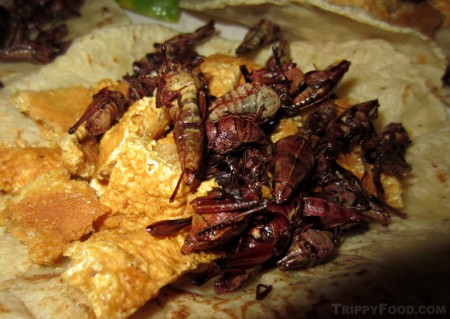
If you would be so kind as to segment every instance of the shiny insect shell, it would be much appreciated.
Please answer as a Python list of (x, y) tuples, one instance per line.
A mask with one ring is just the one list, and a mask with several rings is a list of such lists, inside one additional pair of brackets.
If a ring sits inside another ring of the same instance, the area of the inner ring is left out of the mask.
[(106, 132), (115, 122), (119, 121), (122, 116), (125, 112), (129, 105), (124, 95), (118, 91), (113, 91), (106, 87), (105, 87), (93, 96), (93, 100), (88, 106), (85, 112), (73, 126), (68, 129), (68, 134), (74, 134), (79, 127), (85, 122), (85, 128), (89, 135), (94, 136), (98, 136)]
[(281, 31), (279, 26), (266, 19), (261, 19), (257, 24), (250, 28), (249, 32), (245, 36), (241, 44), (237, 47), (235, 52), (237, 56), (243, 56), (248, 54), (266, 45), (276, 41), (281, 38)]
[(204, 134), (203, 122), (200, 109), (205, 107), (205, 96), (202, 87), (202, 81), (194, 74), (177, 66), (172, 66), (174, 69), (162, 74), (158, 88), (156, 98), (156, 103), (157, 107), (166, 106), (169, 110), (170, 115), (174, 125), (173, 133), (178, 155), (181, 163), (182, 173), (180, 180), (172, 196), (171, 201), (173, 201), (179, 186), (181, 179), (188, 185), (193, 182), (200, 169), (202, 158)]
[(239, 115), (251, 118), (261, 122), (274, 116), (279, 109), (281, 104), (278, 94), (268, 86), (253, 82), (251, 83), (244, 83), (215, 100), (210, 106), (207, 121), (216, 121), (230, 114)]

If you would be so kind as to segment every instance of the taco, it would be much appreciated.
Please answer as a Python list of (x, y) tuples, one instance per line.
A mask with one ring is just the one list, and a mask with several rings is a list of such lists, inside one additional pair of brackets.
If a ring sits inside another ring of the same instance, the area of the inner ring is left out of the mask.
[[(37, 206), (45, 208), (36, 193), (60, 204), (71, 203), (61, 194), (51, 197), (62, 184), (71, 189), (61, 193), (75, 193), (90, 198), (84, 181), (70, 179), (67, 175), (93, 173), (89, 168), (80, 173), (78, 165), (68, 166), (58, 153), (69, 154), (71, 159), (79, 158), (66, 150), (77, 150), (76, 140), (63, 140), (66, 122), (55, 116), (61, 105), (52, 96), (72, 96), (76, 108), (81, 103), (73, 97), (81, 95), (88, 96), (132, 71), (132, 63), (145, 55), (154, 43), (161, 43), (177, 34), (174, 30), (155, 25), (136, 25), (95, 31), (77, 40), (63, 57), (20, 81), (11, 83), (3, 93), (5, 107), (18, 107), (38, 125), (41, 145), (48, 148), (37, 153), (49, 163), (55, 158), (65, 165), (50, 172), (44, 161), (39, 163), (39, 177), (31, 173), (24, 177), (29, 185), (4, 189), (12, 198), (2, 216), (7, 216), (9, 228), (4, 230), (1, 247), (12, 260), (5, 259), (1, 284), (2, 306), (10, 313), (27, 317), (65, 316), (117, 318), (134, 317), (219, 317), (223, 316), (276, 318), (287, 317), (294, 312), (300, 316), (325, 316), (338, 313), (343, 305), (362, 304), (444, 304), (448, 291), (441, 284), (436, 295), (436, 282), (445, 280), (446, 276), (446, 216), (449, 206), (447, 178), (449, 163), (440, 148), (447, 143), (450, 133), (439, 81), (445, 63), (436, 47), (429, 48), (424, 38), (408, 31), (384, 29), (363, 25), (357, 41), (348, 36), (340, 38), (300, 38), (289, 41), (292, 58), (303, 70), (322, 69), (339, 59), (349, 59), (353, 65), (335, 93), (357, 102), (378, 98), (380, 103), (380, 125), (402, 121), (413, 141), (406, 158), (413, 167), (404, 187), (404, 209), (408, 216), (406, 220), (395, 218), (388, 227), (375, 224), (361, 235), (346, 236), (337, 257), (325, 264), (302, 271), (284, 271), (268, 268), (242, 289), (228, 294), (216, 295), (210, 283), (199, 288), (191, 285), (189, 278), (181, 276), (215, 257), (207, 253), (181, 256), (182, 237), (177, 236), (161, 245), (143, 230), (149, 222), (188, 215), (184, 200), (168, 201), (180, 175), (172, 137), (162, 137), (167, 129), (169, 116), (162, 108), (156, 109), (152, 98), (145, 98), (133, 105), (128, 113), (103, 138), (105, 159), (91, 183), (101, 198), (96, 215), (84, 214), (82, 233), (61, 241), (60, 252), (73, 259), (68, 266), (64, 258), (52, 260), (57, 266), (36, 267), (29, 258), (45, 263), (11, 237), (11, 216), (21, 216), (27, 199), (34, 198)], [(215, 36), (195, 47), (202, 56), (210, 56), (216, 53), (233, 55), (239, 43)], [(330, 15), (343, 35), (356, 25), (335, 14), (313, 9), (309, 15)], [(253, 63), (263, 65), (273, 52), (267, 47), (252, 58)], [(272, 287), (272, 291), (263, 300), (254, 300), (260, 283)], [(178, 194), (182, 199), (190, 193), (189, 187), (181, 187)], [(75, 122), (84, 109), (77, 109), (68, 120)], [(44, 239), (58, 230), (45, 226)], [(21, 242), (36, 244), (35, 238), (21, 236)], [(211, 184), (199, 189), (197, 197), (215, 185)], [(39, 224), (27, 230), (42, 235)], [(48, 109), (32, 108), (43, 100)], [(368, 30), (381, 36), (376, 38), (367, 37)], [(25, 136), (31, 130), (27, 127), (17, 136)], [(24, 145), (40, 145), (23, 138)], [(392, 39), (401, 40), (404, 46), (398, 46)], [(285, 24), (282, 29), (293, 30), (293, 26)], [(127, 175), (126, 167), (131, 167), (131, 176)], [(7, 152), (16, 152), (7, 144)], [(37, 186), (47, 192), (35, 192)], [(151, 177), (136, 180), (136, 176), (147, 176)], [(75, 63), (81, 67), (67, 68)], [(150, 297), (154, 299), (143, 306)], [(42, 294), (51, 298), (44, 300)]]

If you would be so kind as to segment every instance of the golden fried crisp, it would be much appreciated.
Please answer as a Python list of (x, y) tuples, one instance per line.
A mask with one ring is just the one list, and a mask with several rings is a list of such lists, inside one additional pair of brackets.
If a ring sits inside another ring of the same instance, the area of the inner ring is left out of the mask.
[(77, 135), (73, 135), (65, 134), (59, 141), (59, 146), (62, 150), (62, 161), (65, 168), (73, 175), (81, 177), (87, 180), (91, 178), (94, 173), (99, 152), (99, 144), (96, 137), (86, 136), (80, 141)]
[(221, 54), (213, 54), (213, 55), (206, 57), (204, 61), (200, 66), (200, 70), (204, 75), (208, 82), (208, 87), (211, 94), (218, 97), (233, 89), (238, 85), (243, 82), (242, 74), (239, 67), (242, 65), (246, 65), (249, 71), (262, 68), (251, 60), (244, 57), (237, 57)]
[(296, 116), (294, 117), (282, 118), (275, 128), (271, 135), (271, 139), (274, 143), (280, 139), (298, 132), (302, 122), (303, 118), (302, 116)]
[[(120, 156), (110, 177), (109, 182), (100, 197), (100, 202), (112, 209), (111, 213), (104, 221), (105, 228), (120, 227), (132, 231), (143, 228), (150, 223), (163, 219), (186, 217), (186, 205), (193, 188), (182, 183), (172, 204), (169, 200), (177, 184), (181, 174), (181, 169), (172, 134), (158, 140), (151, 140), (133, 133), (128, 136), (121, 146)], [(201, 183), (201, 189), (211, 189), (218, 185), (212, 181)]]
[(127, 83), (119, 83), (108, 80), (102, 80), (94, 87), (90, 87), (76, 86), (45, 91), (33, 92), (35, 91), (19, 91), (11, 97), (11, 104), (24, 113), (38, 125), (45, 137), (51, 140), (57, 140), (67, 134), (68, 128), (75, 124), (88, 107), (92, 100), (92, 96), (101, 89), (107, 86), (113, 90), (117, 90), (126, 94), (127, 87)]
[(71, 136), (67, 134), (67, 129), (74, 124), (83, 113), (91, 101), (92, 96), (96, 91), (92, 88), (88, 88), (81, 86), (73, 86), (75, 87), (63, 88), (53, 90), (36, 92), (30, 91), (22, 91), (18, 92), (11, 97), (11, 104), (27, 115), (32, 120), (37, 124), (44, 138), (48, 140), (53, 145), (63, 148), (63, 156), (62, 163), (68, 169), (71, 174), (77, 175), (87, 178), (91, 175), (94, 169), (95, 162), (89, 154), (98, 147), (96, 141), (92, 139), (88, 139), (86, 143), (79, 143), (77, 135), (82, 134), (87, 135), (82, 130), (75, 135)]
[(85, 111), (92, 100), (92, 96), (104, 87), (108, 87), (112, 90), (117, 90), (126, 95), (128, 86), (125, 82), (115, 82), (106, 79), (101, 81), (94, 87), (89, 88), (81, 86), (77, 86), (37, 92), (31, 91), (22, 91), (15, 94), (11, 97), (11, 103), (35, 122), (46, 139), (62, 148), (63, 152), (63, 163), (70, 173), (87, 179), (91, 177), (95, 169), (95, 164), (98, 154), (98, 143), (96, 138), (88, 136), (83, 125), (73, 136), (67, 133), (68, 128), (75, 124)]
[(168, 129), (170, 125), (170, 117), (166, 108), (156, 108), (154, 98), (143, 98), (130, 107), (118, 123), (105, 133), (100, 143), (100, 147), (93, 184), (100, 194), (103, 185), (107, 184), (110, 176), (120, 156), (122, 148), (130, 134), (135, 134), (152, 140), (161, 137)]
[(64, 88), (47, 91), (34, 92), (32, 91), (21, 91), (15, 94), (11, 98), (11, 103), (22, 112), (32, 119), (39, 127), (45, 138), (53, 140), (58, 138), (67, 133), (67, 129), (74, 124), (84, 111), (89, 104), (94, 92), (92, 89), (80, 86), (73, 86), (75, 87)]
[(57, 148), (39, 147), (0, 147), (0, 151), (1, 155), (0, 160), (0, 191), (8, 193), (16, 193), (19, 189), (39, 176), (51, 170), (63, 172), (62, 157), (61, 150)]
[(76, 242), (66, 253), (72, 259), (68, 269), (64, 274), (64, 278), (72, 285), (86, 293), (98, 318), (124, 318), (135, 311), (147, 301), (155, 296), (161, 288), (173, 282), (186, 272), (195, 269), (201, 264), (210, 262), (216, 255), (203, 253), (183, 255), (180, 250), (184, 242), (184, 235), (165, 238), (154, 238), (144, 230), (147, 225), (160, 220), (181, 218), (193, 215), (193, 210), (187, 203), (195, 196), (203, 195), (217, 185), (214, 181), (203, 182), (194, 195), (190, 187), (182, 186), (174, 202), (170, 204), (169, 199), (181, 174), (180, 167), (172, 134), (156, 141), (135, 133), (129, 133), (120, 145), (120, 154), (109, 179), (109, 183), (104, 190), (100, 198), (101, 203), (111, 208), (111, 214), (103, 221), (102, 230), (84, 242)]
[(84, 181), (70, 180), (68, 176), (60, 173), (51, 172), (37, 178), (33, 182), (22, 188), (18, 195), (9, 203), (5, 210), (6, 223), (10, 231), (17, 240), (25, 243), (28, 247), (32, 261), (39, 264), (51, 264), (59, 260), (63, 252), (71, 242), (77, 240), (93, 231), (93, 224), (100, 216), (104, 215), (110, 210), (99, 203), (94, 190)]
[(79, 242), (75, 244), (67, 251), (67, 255), (72, 259), (72, 266), (63, 274), (63, 278), (70, 284), (85, 293), (93, 306), (97, 318), (126, 318), (131, 314), (144, 305), (146, 301), (156, 296), (161, 288), (173, 282), (185, 273), (196, 268), (201, 264), (211, 261), (211, 256), (204, 253), (184, 255), (180, 252), (185, 238), (181, 235), (165, 239), (160, 239), (150, 236), (144, 229), (134, 232), (126, 232), (120, 229), (110, 230), (105, 230), (96, 234), (86, 242)]

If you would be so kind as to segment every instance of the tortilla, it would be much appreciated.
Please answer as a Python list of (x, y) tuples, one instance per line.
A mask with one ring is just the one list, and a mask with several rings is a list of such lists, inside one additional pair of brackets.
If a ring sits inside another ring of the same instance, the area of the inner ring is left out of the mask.
[(432, 38), (443, 50), (448, 58), (450, 55), (450, 50), (448, 38), (450, 30), (450, 3), (446, 0), (424, 1), (412, 1), (386, 0), (374, 2), (370, 0), (357, 1), (347, 0), (329, 0), (327, 1), (338, 5), (347, 6), (352, 10), (361, 14), (367, 14), (376, 19), (395, 25), (413, 28)]
[[(330, 262), (304, 271), (283, 272), (275, 269), (264, 269), (245, 289), (226, 295), (214, 295), (210, 284), (199, 288), (191, 285), (188, 276), (163, 289), (158, 296), (134, 314), (134, 318), (154, 318), (165, 317), (205, 318), (227, 316), (251, 318), (273, 318), (288, 317), (294, 313), (299, 317), (306, 316), (328, 317), (341, 312), (344, 305), (377, 305), (381, 303), (407, 305), (439, 305), (448, 303), (449, 291), (442, 283), (448, 281), (448, 246), (449, 176), (450, 163), (444, 148), (449, 144), (450, 134), (445, 106), (439, 86), (439, 79), (445, 63), (436, 47), (427, 48), (425, 39), (415, 33), (396, 30), (380, 30), (372, 26), (363, 25), (360, 29), (367, 29), (381, 37), (375, 39), (362, 33), (355, 39), (349, 36), (332, 38), (300, 38), (290, 43), (293, 60), (305, 71), (326, 66), (335, 60), (343, 58), (352, 61), (352, 67), (338, 88), (337, 94), (358, 101), (380, 98), (381, 125), (394, 121), (402, 121), (411, 134), (413, 143), (407, 155), (414, 168), (408, 179), (405, 194), (405, 210), (408, 214), (408, 220), (393, 219), (389, 226), (374, 225), (364, 233), (346, 237), (337, 257)], [(154, 42), (161, 42), (175, 34), (174, 30), (155, 25), (135, 25), (95, 31), (76, 41), (66, 55), (19, 82), (10, 83), (5, 93), (10, 94), (19, 90), (46, 90), (77, 85), (93, 85), (104, 77), (118, 79), (131, 69), (131, 63), (145, 54)], [(43, 300), (36, 288), (36, 281), (28, 280), (35, 269), (26, 257), (21, 254), (23, 269), (11, 268), (17, 265), (2, 261), (3, 277), (1, 302), (14, 306), (0, 308), (12, 313), (28, 311), (37, 317)], [(39, 269), (56, 275), (47, 276), (53, 280), (44, 281), (51, 291), (58, 291), (55, 286), (62, 287), (67, 294), (58, 294), (55, 301), (43, 306), (50, 313), (57, 313), (53, 305), (67, 302), (85, 307), (89, 303), (83, 295), (71, 294), (74, 288), (57, 279), (66, 266), (62, 263), (61, 268)], [(239, 43), (216, 37), (197, 47), (200, 53), (206, 55), (218, 52), (232, 54)], [(311, 19), (331, 19), (345, 35), (344, 25), (356, 26), (346, 18), (314, 9), (309, 12)], [(258, 283), (273, 285), (273, 289), (266, 298), (260, 301), (255, 300), (256, 287)], [(23, 246), (10, 238), (9, 232), (4, 232), (5, 242), (23, 252)], [(268, 49), (255, 56), (256, 62), (262, 64), (271, 53)], [(289, 20), (283, 20), (282, 29), (292, 29)], [(65, 308), (60, 317), (73, 310)], [(425, 57), (427, 63), (423, 64), (418, 57)], [(308, 19), (300, 21), (308, 27)], [(399, 47), (394, 39), (405, 44)], [(119, 298), (128, 298), (119, 292)], [(81, 67), (68, 67), (76, 64)], [(26, 128), (23, 133), (31, 132)]]
[[(191, 0), (182, 0), (179, 5), (186, 10), (200, 11), (205, 14), (248, 26), (255, 25), (261, 17), (269, 17), (274, 22), (280, 25), (281, 29), (289, 36), (295, 39), (301, 39), (315, 41), (344, 41), (371, 38), (381, 38), (389, 42), (400, 51), (408, 55), (411, 53), (413, 47), (417, 56), (422, 54), (426, 57), (437, 56), (426, 62), (433, 63), (442, 63), (442, 53), (435, 43), (415, 30), (399, 27), (373, 18), (367, 14), (364, 14), (350, 6), (343, 6), (320, 0), (293, 0), (273, 1), (253, 0), (249, 1), (241, 0), (215, 0), (211, 1)], [(333, 32), (326, 32), (332, 26)], [(241, 18), (245, 15), (245, 19)]]
[[(119, 7), (115, 1), (107, 0), (101, 0), (97, 1), (85, 1), (80, 10), (80, 16), (68, 19), (64, 22), (70, 31), (66, 39), (70, 41), (78, 37), (86, 34), (95, 29), (111, 26), (124, 25), (130, 24), (130, 21), (123, 10)], [(42, 67), (43, 65), (24, 62), (13, 62), (9, 63), (0, 63), (0, 81), (5, 85), (18, 79), (23, 76), (36, 71)]]

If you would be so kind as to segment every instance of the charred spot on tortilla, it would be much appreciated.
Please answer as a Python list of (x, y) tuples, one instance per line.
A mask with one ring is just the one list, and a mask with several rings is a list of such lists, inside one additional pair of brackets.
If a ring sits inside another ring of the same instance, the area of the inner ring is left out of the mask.
[(70, 17), (78, 16), (83, 0), (70, 1), (58, 0), (48, 0), (39, 2), (21, 1), (14, 1), (4, 2), (0, 8), (0, 18), (3, 25), (0, 41), (0, 61), (5, 62), (9, 62), (26, 61), (34, 63), (48, 63), (52, 61), (59, 55), (64, 53), (71, 42), (64, 40), (68, 34), (68, 30), (65, 24), (60, 22)]

